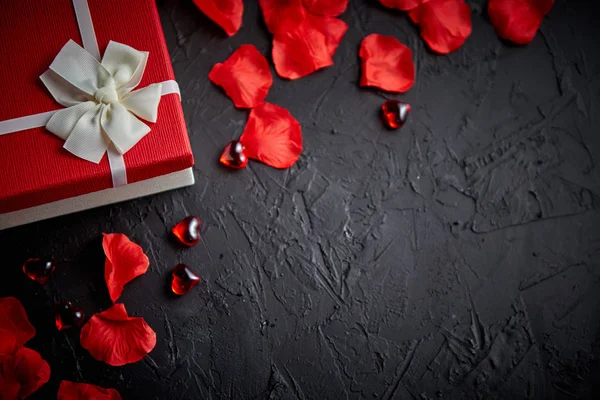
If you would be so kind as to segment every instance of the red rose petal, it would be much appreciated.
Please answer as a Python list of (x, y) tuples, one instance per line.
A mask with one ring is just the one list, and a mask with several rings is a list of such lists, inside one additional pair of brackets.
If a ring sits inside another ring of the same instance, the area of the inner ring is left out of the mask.
[[(20, 386), (18, 398), (24, 398), (30, 395), (36, 391), (50, 379), (50, 368), (47, 362), (43, 360), (39, 353), (33, 350), (23, 347), (16, 352), (9, 362), (8, 368), (13, 370), (8, 375), (12, 374)], [(4, 370), (4, 367), (0, 367), (0, 370)]]
[(273, 39), (273, 44), (272, 55), (277, 73), (282, 77), (290, 79), (297, 79), (307, 75), (317, 70), (333, 65), (333, 61), (327, 46), (325, 36), (311, 24), (305, 21), (292, 31), (280, 33), (276, 34)]
[(319, 15), (329, 16), (334, 17), (339, 15), (343, 13), (346, 9), (348, 5), (349, 0), (303, 0), (303, 2), (306, 7), (312, 14)]
[(58, 400), (120, 400), (122, 399), (119, 393), (114, 389), (109, 389), (90, 384), (83, 383), (79, 383), (63, 380), (59, 387), (58, 396)]
[(30, 324), (26, 313), (19, 300), (13, 297), (0, 298), (0, 321), (2, 321), (2, 327), (0, 330), (0, 355), (11, 353), (18, 348), (23, 346), (27, 341), (34, 337), (36, 332), (34, 327)]
[(305, 10), (301, 0), (260, 0), (260, 4), (265, 22), (269, 31), (273, 34), (280, 33), (284, 31), (290, 31), (295, 29), (301, 24), (305, 17)]
[(412, 21), (420, 25), (421, 35), (432, 51), (442, 54), (447, 54), (459, 48), (471, 34), (472, 28), (470, 7), (466, 4), (464, 0), (431, 0), (410, 11), (409, 15)]
[(301, 127), (297, 120), (293, 118), (287, 109), (268, 103), (262, 103), (251, 110), (244, 132), (239, 140), (245, 147), (246, 155), (250, 158), (255, 159), (276, 168), (288, 168), (296, 162), (302, 150), (302, 142)]
[(21, 346), (17, 346), (17, 337), (13, 331), (9, 329), (0, 328), (0, 357), (5, 355), (9, 355), (13, 353), (17, 349)]
[(390, 92), (405, 92), (413, 85), (415, 78), (415, 68), (412, 59), (412, 53), (409, 48), (393, 37), (376, 34), (371, 34), (363, 39), (360, 48), (359, 55), (362, 61), (362, 72), (360, 86), (374, 86)]
[(148, 258), (144, 253), (141, 247), (122, 234), (104, 234), (103, 243), (104, 252), (106, 256), (105, 267), (105, 279), (111, 299), (114, 303), (119, 298), (125, 285), (131, 280), (147, 271), (149, 264)]
[(526, 44), (532, 41), (544, 17), (550, 10), (554, 4), (554, 0), (490, 0), (488, 4), (488, 13), (491, 21), (499, 36), (518, 44)]
[(277, 73), (282, 77), (290, 79), (298, 79), (320, 69), (333, 65), (332, 57), (347, 28), (347, 24), (336, 18), (315, 16), (307, 14), (303, 22), (293, 30), (280, 33), (274, 35), (272, 55)]
[(242, 0), (193, 0), (197, 7), (214, 22), (223, 28), (230, 37), (238, 31), (242, 23), (242, 18), (244, 9)]
[(403, 11), (407, 11), (417, 7), (424, 1), (422, 0), (379, 0), (380, 3), (386, 7), (391, 8), (397, 9)]
[(139, 361), (153, 349), (156, 343), (156, 334), (141, 317), (128, 317), (124, 304), (116, 304), (106, 311), (94, 315), (83, 327), (80, 334), (80, 343), (95, 359), (113, 366), (119, 366)]
[(9, 376), (10, 374), (6, 371), (2, 370), (6, 368), (5, 361), (0, 360), (0, 400), (13, 400), (18, 398), (19, 392), (21, 386), (16, 380), (13, 376)]
[(337, 18), (325, 16), (315, 16), (307, 13), (307, 18), (311, 24), (325, 36), (325, 44), (330, 56), (333, 57), (344, 35), (348, 29), (348, 25), (343, 21)]
[(209, 74), (209, 79), (214, 83), (224, 88), (227, 94), (238, 108), (251, 108), (262, 102), (265, 98), (273, 82), (272, 77), (267, 60), (253, 45), (246, 44), (239, 47), (225, 62), (215, 64)]

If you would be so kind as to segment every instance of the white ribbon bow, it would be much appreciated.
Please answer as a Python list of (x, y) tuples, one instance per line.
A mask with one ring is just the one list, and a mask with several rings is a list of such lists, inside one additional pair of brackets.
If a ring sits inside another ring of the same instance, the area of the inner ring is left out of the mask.
[(161, 97), (161, 83), (153, 84), (141, 89), (132, 91), (141, 81), (149, 53), (139, 51), (121, 43), (110, 41), (100, 62), (71, 39), (60, 51), (46, 72), (40, 77), (56, 101), (67, 108), (55, 112), (45, 126), (48, 130), (65, 140), (64, 148), (79, 157), (98, 164), (111, 143), (120, 154), (124, 154), (149, 132), (150, 128), (135, 116), (155, 123), (158, 115), (158, 107)]

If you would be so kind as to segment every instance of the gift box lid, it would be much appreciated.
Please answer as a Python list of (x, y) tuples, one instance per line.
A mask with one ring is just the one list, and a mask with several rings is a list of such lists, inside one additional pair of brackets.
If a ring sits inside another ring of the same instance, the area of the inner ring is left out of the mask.
[[(39, 78), (44, 73), (63, 46), (70, 40), (83, 44), (71, 0), (20, 0), (4, 4), (0, 17), (0, 82), (3, 94), (0, 98), (0, 121), (64, 108), (55, 101)], [(62, 148), (65, 141), (41, 127), (0, 136), (0, 214), (48, 203), (113, 187), (111, 175), (106, 154), (98, 165), (79, 158)], [(119, 0), (87, 0), (101, 55), (111, 40), (123, 43), (141, 51), (149, 52), (146, 69), (138, 89), (151, 84), (175, 79), (158, 14), (154, 0), (123, 1)], [(152, 130), (124, 155), (128, 183), (137, 182), (190, 168), (193, 164), (193, 158), (179, 96), (175, 93), (161, 97), (156, 124), (144, 121)]]

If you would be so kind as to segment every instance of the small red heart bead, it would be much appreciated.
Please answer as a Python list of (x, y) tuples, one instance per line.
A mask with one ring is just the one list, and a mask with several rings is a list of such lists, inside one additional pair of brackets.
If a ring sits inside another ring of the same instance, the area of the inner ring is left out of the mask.
[(179, 264), (174, 267), (171, 276), (171, 289), (175, 294), (180, 295), (186, 294), (188, 292), (196, 285), (200, 282), (200, 278), (188, 265), (184, 264)]
[(248, 159), (245, 153), (245, 149), (243, 145), (240, 141), (234, 140), (229, 143), (225, 148), (220, 158), (220, 162), (225, 165), (231, 168), (240, 169), (246, 167), (248, 163)]
[(389, 129), (397, 129), (402, 127), (405, 123), (411, 110), (410, 104), (395, 100), (387, 100), (382, 106), (382, 119), (385, 126)]
[(38, 258), (31, 258), (24, 262), (22, 269), (24, 273), (31, 279), (41, 284), (46, 284), (54, 271), (55, 267), (52, 259)]
[(200, 231), (202, 223), (201, 223), (200, 219), (194, 216), (189, 216), (185, 218), (172, 228), (171, 233), (177, 238), (180, 243), (185, 245), (189, 247), (195, 246), (199, 242), (200, 238)]
[(55, 323), (58, 330), (62, 330), (70, 328), (76, 326), (78, 327), (82, 325), (84, 321), (84, 314), (81, 308), (73, 306), (71, 302), (67, 301), (61, 301), (56, 304), (54, 308), (55, 314)]

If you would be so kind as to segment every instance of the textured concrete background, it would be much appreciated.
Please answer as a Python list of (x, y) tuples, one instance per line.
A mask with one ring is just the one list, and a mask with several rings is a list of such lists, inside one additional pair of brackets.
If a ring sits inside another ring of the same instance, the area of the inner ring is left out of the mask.
[[(52, 379), (32, 399), (54, 398), (61, 378), (117, 388), (125, 399), (338, 399), (353, 398), (414, 399), (558, 399), (597, 398), (600, 391), (600, 235), (599, 226), (600, 86), (599, 15), (593, 1), (558, 0), (532, 44), (520, 48), (500, 41), (488, 20), (485, 0), (468, 1), (473, 10), (473, 34), (462, 48), (448, 56), (431, 55), (405, 15), (382, 7), (375, 0), (353, 0), (341, 18), (350, 25), (337, 53), (335, 66), (294, 82), (276, 78), (267, 100), (288, 108), (303, 126), (304, 152), (295, 167), (281, 172), (254, 162), (238, 173), (219, 167), (217, 159), (226, 142), (240, 136), (247, 116), (206, 78), (212, 65), (227, 58), (240, 44), (251, 43), (267, 55), (271, 44), (256, 1), (247, 1), (242, 31), (230, 39), (185, 0), (158, 2), (176, 75), (182, 88), (183, 104), (196, 161), (196, 186), (1, 232), (2, 270), (0, 293), (20, 298), (39, 334), (30, 343), (52, 366)], [(101, 232), (124, 232), (145, 248), (152, 263), (148, 273), (127, 286), (121, 299), (132, 315), (143, 316), (158, 334), (158, 344), (150, 356), (136, 364), (115, 368), (96, 362), (79, 344), (79, 330), (55, 331), (50, 306), (58, 299), (73, 300), (90, 315), (110, 306), (102, 270)], [(367, 33), (391, 34), (412, 48), (418, 73), (415, 86), (401, 98), (414, 106), (409, 123), (399, 132), (383, 130), (377, 112), (387, 95), (359, 87), (358, 44)], [(202, 243), (192, 249), (180, 249), (168, 239), (169, 227), (187, 215), (198, 215), (204, 222)], [(167, 278), (173, 265), (185, 261), (200, 273), (204, 281), (187, 295), (177, 299), (167, 293)], [(25, 278), (19, 269), (24, 258), (52, 254), (59, 263), (54, 277), (45, 288)]]

